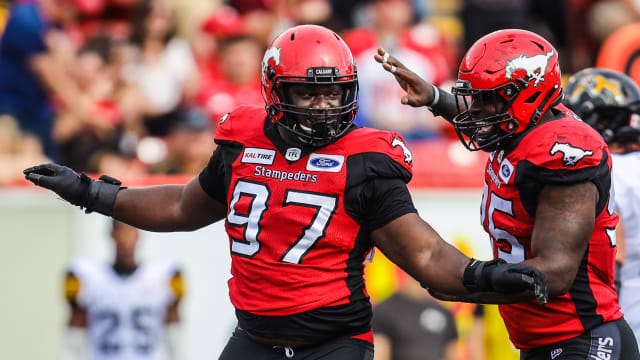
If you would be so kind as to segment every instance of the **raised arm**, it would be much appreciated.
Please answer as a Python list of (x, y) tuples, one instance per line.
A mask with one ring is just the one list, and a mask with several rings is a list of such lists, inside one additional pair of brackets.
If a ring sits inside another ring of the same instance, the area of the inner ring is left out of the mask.
[(187, 231), (199, 228), (224, 218), (226, 214), (226, 206), (210, 197), (202, 188), (196, 176), (185, 185), (167, 185), (130, 189), (120, 187), (120, 182), (107, 176), (103, 176), (97, 181), (85, 175), (80, 176), (68, 167), (52, 164), (45, 164), (25, 169), (24, 171), (26, 179), (39, 186), (52, 190), (65, 200), (90, 212), (95, 211), (142, 229), (153, 231)]
[(378, 48), (378, 53), (374, 55), (374, 59), (381, 64), (384, 69), (394, 75), (396, 82), (408, 93), (401, 98), (401, 103), (415, 107), (428, 106), (434, 114), (443, 117), (450, 122), (459, 111), (454, 95), (426, 81), (409, 69), (397, 59), (381, 48)]
[(508, 264), (497, 260), (486, 262), (470, 259), (445, 241), (423, 220), (415, 213), (409, 213), (398, 218), (371, 233), (372, 238), (376, 246), (391, 260), (432, 292), (456, 295), (456, 300), (466, 300), (467, 297), (484, 292), (495, 292), (487, 302), (503, 303), (529, 300), (538, 297), (539, 301), (546, 302), (546, 287), (544, 275), (534, 268), (521, 264)]

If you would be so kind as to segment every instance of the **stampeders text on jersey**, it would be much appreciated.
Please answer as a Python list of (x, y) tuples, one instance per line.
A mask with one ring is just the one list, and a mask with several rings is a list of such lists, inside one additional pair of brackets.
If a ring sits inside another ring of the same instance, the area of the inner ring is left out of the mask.
[(289, 180), (316, 183), (318, 175), (306, 173), (299, 170), (296, 172), (289, 172), (285, 171), (275, 170), (268, 169), (263, 166), (255, 166), (254, 176), (258, 176), (279, 179), (281, 182), (285, 180)]

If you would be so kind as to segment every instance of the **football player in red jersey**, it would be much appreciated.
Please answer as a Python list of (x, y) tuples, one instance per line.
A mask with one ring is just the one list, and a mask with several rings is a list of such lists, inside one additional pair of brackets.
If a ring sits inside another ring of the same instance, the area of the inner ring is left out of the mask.
[[(407, 93), (400, 101), (411, 106), (426, 106), (452, 123), (462, 143), (470, 150), (489, 151), (481, 209), (481, 222), (492, 240), (494, 257), (512, 263), (522, 263), (534, 266), (545, 274), (550, 292), (549, 303), (544, 307), (534, 301), (500, 305), (500, 311), (515, 346), (521, 350), (521, 359), (640, 359), (636, 341), (620, 310), (614, 285), (615, 231), (617, 220), (610, 197), (611, 183), (611, 155), (601, 136), (561, 103), (562, 92), (557, 52), (549, 42), (535, 33), (522, 30), (509, 29), (494, 32), (484, 36), (471, 46), (461, 63), (457, 81), (451, 94), (426, 82), (381, 48), (375, 58), (384, 69), (392, 73)], [(494, 295), (449, 296), (436, 290), (434, 294), (445, 299), (491, 302)]]
[(186, 185), (169, 185), (132, 189), (122, 188), (120, 182), (106, 175), (94, 180), (57, 164), (40, 165), (24, 170), (26, 178), (37, 185), (50, 189), (71, 203), (150, 231), (189, 231), (225, 219), (232, 259), (232, 277), (229, 282), (230, 298), (236, 310), (238, 326), (221, 355), (220, 359), (257, 359), (298, 358), (363, 360), (372, 358), (371, 306), (363, 278), (363, 263), (375, 246), (425, 287), (462, 296), (478, 292), (494, 293), (498, 302), (508, 292), (510, 301), (538, 300), (546, 303), (546, 280), (535, 267), (496, 260), (487, 262), (470, 259), (444, 241), (416, 212), (406, 185), (412, 174), (412, 154), (399, 134), (354, 126), (353, 122), (357, 107), (358, 82), (355, 64), (349, 48), (337, 34), (323, 27), (303, 25), (285, 31), (275, 39), (264, 55), (262, 85), (267, 107), (242, 106), (220, 119), (215, 136), (217, 147), (207, 166)]

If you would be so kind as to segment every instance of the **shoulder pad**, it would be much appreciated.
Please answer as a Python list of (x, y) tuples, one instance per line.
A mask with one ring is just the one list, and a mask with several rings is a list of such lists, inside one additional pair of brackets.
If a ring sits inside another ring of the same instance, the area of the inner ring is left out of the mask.
[(339, 141), (339, 145), (348, 149), (350, 168), (358, 172), (362, 171), (362, 175), (366, 177), (402, 178), (405, 182), (409, 182), (412, 176), (413, 156), (410, 149), (401, 135), (395, 132), (384, 131), (368, 128), (360, 128), (353, 131)]
[(560, 169), (573, 170), (598, 166), (607, 155), (608, 151), (605, 143), (600, 135), (586, 123), (570, 116), (541, 124), (526, 136), (517, 147), (523, 151), (522, 158), (537, 166), (553, 170)]
[[(216, 129), (214, 138), (216, 142), (234, 141), (243, 143), (243, 139), (251, 138), (255, 136), (255, 132), (263, 132), (264, 127), (263, 125), (267, 115), (265, 107), (255, 106), (250, 106), (246, 105), (237, 108), (231, 112), (223, 116), (218, 122)], [(262, 124), (257, 127), (256, 124)]]
[(385, 154), (409, 171), (412, 171), (413, 161), (413, 157), (412, 153), (403, 137), (398, 132), (385, 131), (368, 128), (360, 128), (353, 131), (347, 139), (348, 143), (344, 145), (354, 149), (354, 153), (373, 152)]
[(170, 280), (170, 288), (171, 288), (176, 300), (177, 301), (181, 300), (184, 295), (185, 290), (184, 283), (182, 275), (180, 271), (176, 271), (173, 275)]
[(81, 284), (80, 280), (73, 272), (69, 271), (66, 275), (64, 281), (64, 295), (68, 302), (73, 303), (77, 303), (77, 299)]

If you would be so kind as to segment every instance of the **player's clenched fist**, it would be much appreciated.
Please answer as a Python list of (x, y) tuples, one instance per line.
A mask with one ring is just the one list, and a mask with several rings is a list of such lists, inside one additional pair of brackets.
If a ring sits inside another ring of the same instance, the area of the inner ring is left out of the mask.
[(496, 259), (488, 262), (471, 259), (464, 273), (463, 285), (473, 292), (488, 292), (511, 293), (529, 290), (534, 291), (537, 300), (542, 304), (546, 304), (548, 297), (548, 292), (546, 280), (544, 274), (536, 268), (520, 263), (515, 264), (507, 263), (501, 259)]

